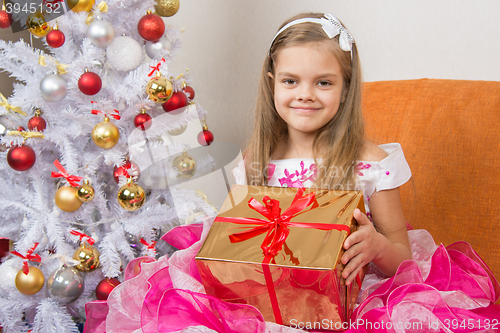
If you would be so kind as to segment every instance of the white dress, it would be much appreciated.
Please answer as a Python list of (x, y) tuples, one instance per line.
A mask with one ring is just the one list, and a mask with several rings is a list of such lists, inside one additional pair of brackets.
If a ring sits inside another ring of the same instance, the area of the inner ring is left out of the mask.
[[(380, 161), (359, 161), (356, 166), (357, 169), (358, 181), (356, 188), (363, 192), (365, 207), (368, 216), (370, 216), (369, 201), (371, 196), (375, 193), (379, 191), (397, 188), (407, 182), (411, 177), (411, 170), (405, 158), (400, 144), (396, 143), (391, 143), (378, 146), (387, 152), (388, 156)], [(313, 183), (316, 172), (316, 166), (313, 158), (295, 159), (273, 160), (269, 163), (268, 172), (270, 177), (269, 182), (269, 186), (293, 187), (310, 187)], [(246, 180), (243, 161), (241, 161), (233, 171), (236, 183), (242, 185), (246, 185)]]

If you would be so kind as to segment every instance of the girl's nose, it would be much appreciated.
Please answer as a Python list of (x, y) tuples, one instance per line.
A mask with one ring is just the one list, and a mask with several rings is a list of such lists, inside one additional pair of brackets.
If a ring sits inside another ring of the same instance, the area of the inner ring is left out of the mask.
[(315, 101), (315, 99), (314, 90), (312, 86), (307, 84), (302, 84), (299, 88), (298, 93), (297, 91), (296, 99), (299, 101), (305, 102), (310, 101)]

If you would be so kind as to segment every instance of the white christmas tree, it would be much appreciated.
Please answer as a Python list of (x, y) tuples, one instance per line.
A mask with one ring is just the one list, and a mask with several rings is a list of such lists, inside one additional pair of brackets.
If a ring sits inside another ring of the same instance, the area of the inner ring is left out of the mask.
[[(85, 320), (84, 304), (96, 299), (96, 287), (105, 278), (122, 278), (122, 272), (128, 262), (136, 257), (156, 255), (145, 244), (154, 244), (161, 234), (182, 223), (198, 221), (203, 217), (214, 215), (214, 207), (199, 193), (172, 185), (213, 171), (214, 161), (208, 154), (192, 157), (188, 150), (200, 145), (186, 136), (185, 127), (195, 126), (201, 145), (208, 145), (213, 138), (203, 125), (207, 112), (192, 101), (194, 96), (187, 73), (169, 73), (169, 65), (180, 46), (178, 28), (165, 25), (164, 32), (160, 28), (165, 19), (146, 13), (157, 5), (154, 0), (110, 0), (98, 3), (88, 0), (79, 2), (71, 11), (63, 1), (44, 1), (45, 12), (30, 13), (31, 17), (48, 19), (47, 8), (64, 11), (59, 17), (44, 24), (28, 20), (28, 27), (33, 35), (46, 39), (46, 50), (34, 49), (29, 42), (0, 43), (0, 67), (17, 79), (12, 96), (4, 98), (0, 108), (1, 151), (0, 156), (0, 181), (3, 189), (0, 193), (0, 236), (14, 241), (14, 250), (19, 254), (6, 256), (0, 266), (0, 324), (5, 332), (78, 332), (77, 323)], [(43, 276), (27, 279), (38, 268)], [(23, 262), (29, 263), (29, 275), (23, 273)], [(91, 252), (87, 258), (78, 258), (84, 249)], [(40, 279), (46, 282), (39, 288)]]

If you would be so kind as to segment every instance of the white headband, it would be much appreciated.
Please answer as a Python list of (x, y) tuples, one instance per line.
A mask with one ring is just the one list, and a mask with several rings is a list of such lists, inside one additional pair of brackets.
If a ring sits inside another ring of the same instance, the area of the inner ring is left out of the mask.
[(339, 44), (342, 50), (350, 52), (352, 58), (352, 44), (354, 43), (354, 39), (347, 29), (343, 26), (339, 20), (331, 14), (325, 13), (323, 18), (304, 18), (295, 20), (287, 24), (282, 28), (278, 32), (273, 39), (271, 45), (273, 45), (275, 39), (285, 30), (294, 25), (307, 22), (316, 23), (321, 25), (324, 31), (330, 39), (340, 34), (339, 39)]

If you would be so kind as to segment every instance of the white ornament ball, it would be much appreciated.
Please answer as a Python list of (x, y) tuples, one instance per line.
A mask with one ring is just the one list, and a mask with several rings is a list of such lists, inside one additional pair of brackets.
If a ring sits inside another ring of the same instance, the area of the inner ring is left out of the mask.
[(163, 36), (163, 37), (159, 39), (160, 40), (154, 42), (150, 41), (146, 41), (145, 46), (145, 50), (147, 55), (152, 59), (158, 58), (158, 59), (169, 54), (170, 52), (171, 46), (171, 42), (166, 38), (168, 37)]
[(57, 102), (63, 100), (67, 93), (67, 83), (64, 78), (57, 74), (50, 74), (45, 76), (40, 83), (40, 89), (42, 96), (46, 101), (53, 102)]
[(93, 45), (104, 48), (111, 44), (113, 42), (115, 35), (115, 31), (112, 25), (109, 21), (103, 20), (94, 20), (88, 27), (87, 32), (87, 36)]
[(24, 217), (21, 224), (24, 229), (26, 229), (30, 227), (30, 223), (28, 219), (26, 218), (28, 217)]
[(3, 292), (9, 294), (11, 290), (15, 290), (16, 288), (15, 283), (15, 279), (17, 274), (19, 270), (19, 267), (14, 267), (9, 264), (8, 265), (7, 262), (0, 265), (0, 276), (2, 276), (2, 279), (0, 279), (0, 292)]
[(122, 101), (120, 101), (117, 106), (116, 105), (117, 110), (122, 111), (124, 111), (126, 107), (126, 104)]
[(137, 41), (130, 37), (126, 36), (119, 36), (107, 47), (106, 51), (106, 55), (107, 59), (113, 68), (117, 70), (124, 71), (128, 71), (132, 70), (136, 68), (141, 64), (142, 60), (142, 47)]
[(40, 241), (40, 244), (43, 245), (44, 245), (48, 244), (49, 240), (47, 235), (45, 234), (44, 234)]
[(55, 199), (54, 201), (54, 207), (51, 213), (51, 214), (54, 218), (58, 218), (60, 215), (60, 211), (55, 204)]
[(91, 237), (96, 243), (99, 242), (100, 238), (99, 237), (96, 233), (92, 233), (91, 236)]

